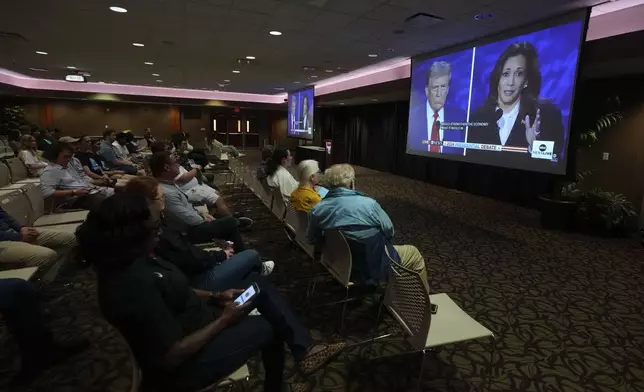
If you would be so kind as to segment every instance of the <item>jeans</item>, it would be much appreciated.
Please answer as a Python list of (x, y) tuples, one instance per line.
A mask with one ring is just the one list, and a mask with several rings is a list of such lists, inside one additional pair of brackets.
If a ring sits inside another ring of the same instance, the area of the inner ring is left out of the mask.
[(192, 287), (207, 291), (220, 292), (231, 288), (231, 282), (236, 282), (244, 280), (253, 272), (259, 272), (261, 269), (262, 261), (258, 252), (254, 250), (247, 250), (236, 254), (229, 259), (220, 264), (216, 264), (211, 269), (191, 278)]
[(177, 377), (181, 386), (197, 390), (225, 377), (241, 366), (261, 350), (263, 364), (265, 371), (264, 392), (281, 392), (284, 379), (284, 362), (285, 358), (284, 343), (288, 345), (291, 352), (296, 360), (301, 360), (305, 357), (311, 341), (308, 331), (299, 321), (288, 305), (282, 299), (274, 286), (259, 274), (253, 273), (247, 277), (236, 282), (231, 281), (228, 288), (245, 288), (254, 282), (259, 286), (260, 292), (252, 302), (262, 315), (260, 316), (246, 316), (237, 323), (225, 329), (199, 351), (193, 359), (181, 366), (177, 373)]
[(232, 241), (236, 252), (241, 252), (245, 250), (245, 246), (238, 229), (239, 221), (235, 218), (230, 216), (216, 219), (210, 222), (205, 222), (199, 225), (191, 227), (187, 233), (188, 237), (191, 242), (196, 244), (201, 243), (212, 242), (215, 238)]
[(9, 330), (16, 339), (21, 352), (23, 365), (32, 362), (37, 362), (53, 341), (51, 332), (45, 325), (36, 294), (28, 282), (17, 278), (0, 279), (0, 312), (4, 317)]
[(132, 175), (136, 175), (138, 172), (137, 168), (133, 166), (125, 165), (113, 165), (110, 167), (112, 171), (113, 170), (123, 171), (125, 174)]

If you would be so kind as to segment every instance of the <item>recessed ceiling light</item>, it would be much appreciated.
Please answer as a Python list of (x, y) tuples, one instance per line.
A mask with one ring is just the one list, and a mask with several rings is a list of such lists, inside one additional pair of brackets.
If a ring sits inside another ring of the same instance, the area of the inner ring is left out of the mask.
[(163, 80), (157, 79), (156, 82), (160, 82), (159, 83), (163, 82)]
[(36, 51), (37, 54), (42, 55), (48, 55), (48, 53), (43, 51)]
[(294, 84), (299, 84), (302, 82), (296, 81), (295, 80)]
[(378, 54), (370, 53), (372, 54), (368, 54), (368, 57), (373, 58), (379, 57), (378, 56)]
[(74, 66), (68, 66), (65, 68), (70, 69), (76, 69), (76, 67)]
[(285, 89), (282, 87), (275, 87), (274, 89), (279, 91), (283, 91)]
[(340, 105), (344, 105), (346, 104), (342, 102), (340, 103), (338, 104)]
[(157, 73), (153, 73), (152, 76), (153, 76), (157, 77), (161, 75)]
[(145, 65), (154, 65), (154, 63), (152, 62), (144, 62)]
[(238, 70), (233, 70), (232, 73), (238, 74), (241, 72)]
[(312, 75), (310, 78), (314, 79), (318, 77), (317, 75)]
[(482, 13), (474, 16), (474, 19), (477, 20), (483, 20), (492, 18), (494, 16), (490, 13)]
[(133, 46), (140, 47), (144, 47), (145, 45), (141, 43), (136, 43), (136, 42), (132, 44)]
[(326, 69), (325, 72), (327, 73), (331, 73), (334, 71), (330, 69)]
[(278, 36), (282, 35), (282, 32), (278, 31), (270, 31), (269, 34), (274, 36)]
[(226, 83), (230, 83), (230, 80), (226, 79), (223, 81)]
[(245, 58), (249, 60), (254, 60), (257, 58), (254, 56), (246, 56)]
[(127, 11), (127, 9), (120, 7), (116, 6), (112, 6), (108, 8), (111, 9), (109, 10), (119, 13), (126, 13)]
[(39, 72), (48, 72), (48, 70), (43, 68), (29, 68), (29, 70)]
[(378, 99), (374, 98), (375, 99), (371, 99), (372, 102), (378, 102)]

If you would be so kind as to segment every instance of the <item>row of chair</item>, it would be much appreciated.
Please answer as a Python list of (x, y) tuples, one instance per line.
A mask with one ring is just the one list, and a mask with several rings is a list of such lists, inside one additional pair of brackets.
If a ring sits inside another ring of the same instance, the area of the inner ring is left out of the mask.
[[(492, 332), (469, 315), (454, 302), (447, 293), (431, 294), (419, 273), (403, 267), (390, 258), (390, 273), (384, 297), (380, 309), (386, 309), (400, 325), (415, 351), (423, 352), (421, 368), (417, 387), (422, 380), (426, 352), (440, 346), (484, 338), (492, 338), (489, 362), (493, 363), (496, 346), (496, 338)], [(310, 257), (314, 257), (313, 248), (306, 240), (308, 217), (306, 213), (297, 211), (284, 200), (279, 189), (272, 189), (264, 182), (258, 180), (253, 169), (239, 160), (233, 158), (229, 163), (233, 186), (238, 183), (256, 195), (290, 231), (295, 232), (295, 237), (290, 239), (306, 252)], [(346, 290), (341, 321), (341, 329), (343, 328), (346, 305), (349, 300), (349, 288), (355, 284), (350, 280), (352, 265), (352, 257), (348, 243), (340, 231), (330, 230), (325, 232), (325, 242), (321, 253), (319, 262)], [(376, 338), (375, 334), (381, 317), (381, 311), (379, 311), (371, 344), (377, 339), (390, 336), (389, 334)], [(309, 291), (309, 295), (313, 295), (314, 285)], [(432, 305), (436, 306), (436, 312), (432, 314)], [(492, 376), (488, 375), (488, 389)]]

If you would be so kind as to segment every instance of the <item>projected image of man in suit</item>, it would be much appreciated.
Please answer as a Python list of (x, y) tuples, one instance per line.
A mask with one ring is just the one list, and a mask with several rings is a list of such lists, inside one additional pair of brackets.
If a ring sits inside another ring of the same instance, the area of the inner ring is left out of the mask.
[(304, 94), (302, 98), (301, 112), (300, 123), (300, 129), (309, 130), (312, 128), (311, 121), (311, 117), (309, 111), (309, 100), (308, 95)]
[(298, 129), (298, 125), (296, 120), (297, 110), (297, 100), (296, 96), (293, 96), (292, 95), (290, 104), (291, 104), (290, 128), (292, 131)]
[(465, 112), (456, 106), (446, 105), (450, 87), (452, 66), (447, 61), (436, 61), (430, 67), (427, 76), (427, 81), (425, 85), (425, 94), (427, 98), (426, 111), (426, 120), (427, 138), (430, 142), (427, 148), (429, 152), (442, 153), (461, 153), (462, 149), (449, 148), (431, 144), (431, 141), (463, 141), (463, 130), (454, 128), (448, 125), (453, 122), (463, 122), (466, 118)]

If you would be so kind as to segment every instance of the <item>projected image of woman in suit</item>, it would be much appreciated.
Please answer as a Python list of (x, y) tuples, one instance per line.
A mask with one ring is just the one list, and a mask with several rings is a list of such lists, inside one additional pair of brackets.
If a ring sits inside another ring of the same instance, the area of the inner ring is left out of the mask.
[(486, 102), (472, 114), (471, 122), (487, 123), (487, 126), (469, 127), (468, 142), (518, 147), (527, 147), (530, 152), (534, 140), (555, 141), (554, 151), (556, 154), (562, 148), (564, 133), (561, 111), (552, 103), (540, 101), (540, 96), (542, 79), (538, 54), (535, 46), (528, 42), (518, 42), (510, 45), (501, 53), (489, 77), (489, 90)]

